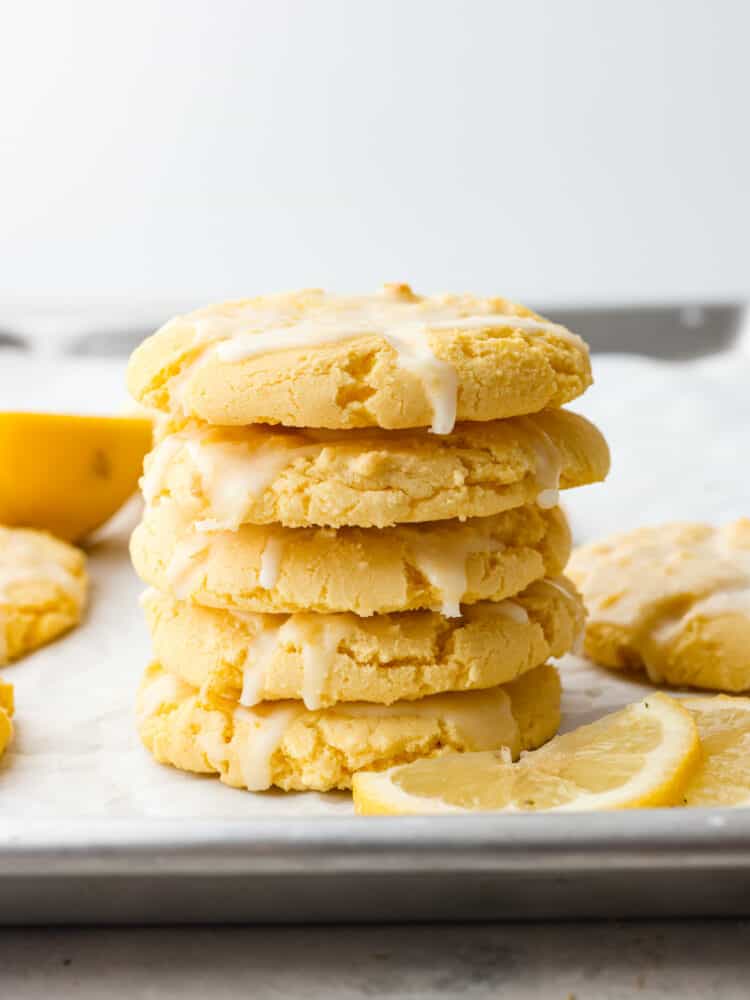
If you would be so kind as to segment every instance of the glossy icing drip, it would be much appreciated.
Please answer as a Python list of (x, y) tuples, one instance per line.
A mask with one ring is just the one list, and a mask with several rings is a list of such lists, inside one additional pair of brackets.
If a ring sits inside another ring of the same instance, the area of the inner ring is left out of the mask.
[(261, 555), (261, 564), (258, 579), (258, 583), (261, 588), (267, 590), (273, 589), (277, 585), (280, 575), (284, 544), (281, 538), (277, 536), (270, 536), (266, 542)]
[(531, 440), (534, 447), (536, 458), (536, 479), (538, 491), (536, 501), (539, 507), (543, 509), (549, 509), (558, 505), (559, 499), (560, 478), (562, 467), (562, 457), (558, 448), (546, 432), (538, 425), (533, 416), (517, 417), (518, 424)]
[(284, 349), (302, 349), (343, 342), (365, 336), (381, 336), (395, 351), (398, 366), (414, 374), (420, 382), (432, 408), (431, 430), (438, 434), (450, 433), (456, 420), (458, 378), (453, 365), (436, 355), (430, 333), (448, 330), (519, 330), (529, 333), (549, 333), (571, 340), (584, 349), (583, 342), (564, 327), (535, 317), (493, 312), (466, 314), (466, 306), (448, 300), (425, 305), (401, 286), (386, 286), (382, 293), (356, 302), (331, 296), (322, 298), (313, 314), (302, 318), (283, 305), (277, 309), (238, 304), (228, 312), (185, 317), (194, 325), (193, 356), (170, 381), (170, 395), (180, 406), (194, 374), (214, 356), (219, 362), (231, 364)]
[(240, 768), (244, 784), (250, 791), (260, 791), (269, 788), (272, 783), (272, 757), (281, 744), (285, 731), (301, 711), (299, 707), (286, 703), (266, 707), (265, 711), (242, 707), (235, 708), (234, 713), (235, 726), (247, 727), (249, 731), (243, 744), (243, 750), (240, 762)]

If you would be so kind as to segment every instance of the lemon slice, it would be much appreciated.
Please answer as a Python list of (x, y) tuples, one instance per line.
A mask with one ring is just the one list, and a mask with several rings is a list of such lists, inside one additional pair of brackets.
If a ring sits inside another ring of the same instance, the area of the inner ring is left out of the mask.
[(11, 741), (13, 734), (13, 726), (11, 719), (14, 712), (14, 693), (12, 685), (0, 680), (0, 757)]
[(78, 541), (106, 522), (136, 490), (144, 456), (151, 446), (152, 426), (149, 419), (126, 417), (93, 417), (55, 414), (0, 412), (0, 523), (46, 530), (67, 541)]
[(526, 754), (518, 763), (512, 763), (507, 753), (495, 752), (457, 754), (395, 767), (383, 772), (364, 772), (354, 775), (353, 788), (356, 811), (361, 814), (401, 814), (446, 813), (492, 810), (506, 813), (619, 809), (680, 804), (687, 784), (701, 762), (701, 749), (696, 725), (690, 713), (675, 700), (659, 693), (555, 739), (539, 750)]
[(684, 804), (690, 806), (750, 806), (750, 698), (719, 696), (687, 698), (682, 703), (695, 718), (705, 757), (684, 791)]

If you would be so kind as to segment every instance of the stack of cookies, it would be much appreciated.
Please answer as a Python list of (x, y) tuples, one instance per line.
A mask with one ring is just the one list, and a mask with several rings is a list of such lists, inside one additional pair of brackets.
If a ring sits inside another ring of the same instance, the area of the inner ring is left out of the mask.
[(370, 296), (344, 297), (313, 291), (226, 303), (174, 319), (140, 346), (129, 363), (129, 386), (137, 401), (164, 414), (141, 481), (147, 508), (130, 544), (135, 569), (150, 586), (143, 600), (156, 654), (140, 687), (138, 710), (140, 737), (157, 760), (189, 771), (218, 774), (229, 785), (255, 790), (349, 788), (353, 773), (452, 751), (507, 749), (514, 756), (551, 738), (559, 725), (560, 687), (557, 671), (545, 661), (571, 649), (585, 618), (579, 595), (561, 574), (570, 553), (570, 537), (557, 490), (600, 480), (608, 470), (607, 444), (591, 423), (558, 407), (581, 394), (591, 382), (587, 346), (571, 332), (503, 299), (464, 296), (420, 297), (401, 284)]

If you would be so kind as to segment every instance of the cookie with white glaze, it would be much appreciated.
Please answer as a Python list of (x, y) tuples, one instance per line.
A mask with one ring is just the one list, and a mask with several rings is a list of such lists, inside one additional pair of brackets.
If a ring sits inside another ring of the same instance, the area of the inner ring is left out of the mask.
[(136, 571), (146, 583), (179, 599), (206, 606), (264, 613), (349, 612), (362, 616), (419, 609), (439, 611), (448, 616), (460, 615), (460, 606), (483, 600), (498, 601), (518, 593), (538, 578), (561, 574), (570, 552), (570, 530), (560, 509), (543, 510), (532, 504), (489, 517), (378, 529), (354, 528), (290, 528), (248, 525), (233, 531), (199, 531), (172, 503), (162, 502), (146, 511), (131, 540), (131, 555)]
[(88, 586), (85, 555), (81, 550), (42, 531), (0, 526), (0, 664), (14, 660), (49, 642), (78, 623), (85, 607)]
[(142, 742), (158, 762), (199, 774), (216, 774), (229, 786), (259, 791), (275, 786), (289, 791), (350, 789), (352, 776), (358, 770), (383, 768), (452, 751), (495, 750), (505, 747), (514, 755), (542, 744), (556, 733), (560, 719), (560, 681), (555, 668), (544, 664), (509, 685), (478, 691), (436, 695), (414, 702), (398, 702), (389, 706), (364, 703), (345, 704), (310, 712), (299, 702), (266, 703), (250, 710), (232, 701), (196, 691), (155, 663), (146, 670), (137, 699), (138, 727)]
[(277, 522), (288, 527), (319, 526), (389, 527), (396, 524), (488, 516), (531, 502), (554, 507), (559, 491), (603, 480), (609, 469), (609, 452), (602, 434), (583, 417), (564, 410), (547, 410), (535, 415), (504, 420), (458, 424), (450, 434), (439, 436), (423, 430), (397, 431), (368, 430), (322, 431), (259, 426), (234, 428), (173, 424), (171, 433), (163, 434), (147, 460), (141, 484), (147, 503), (171, 498), (186, 517), (216, 528), (235, 529), (244, 523), (263, 524)]
[(386, 704), (423, 698), (437, 693), (488, 688), (512, 681), (553, 657), (560, 657), (572, 648), (584, 624), (582, 600), (568, 580), (562, 577), (537, 581), (515, 597), (501, 602), (481, 602), (465, 607), (461, 618), (449, 619), (435, 612), (421, 611), (360, 617), (350, 614), (265, 615), (206, 608), (151, 589), (142, 597), (156, 657), (165, 669), (187, 683), (250, 707), (262, 701), (303, 700), (309, 709), (328, 707), (340, 702), (363, 701)]
[(404, 284), (387, 286), (376, 295), (342, 296), (315, 290), (254, 298), (210, 306), (172, 320), (136, 349), (128, 367), (128, 388), (137, 401), (151, 408), (220, 425), (272, 424), (339, 429), (362, 427), (402, 428), (431, 427), (437, 433), (449, 433), (457, 420), (484, 421), (537, 412), (547, 407), (558, 407), (582, 394), (592, 381), (587, 346), (577, 335), (506, 299), (455, 295), (420, 297)]
[(567, 570), (582, 593), (589, 614), (585, 635), (585, 653), (593, 660), (607, 667), (645, 672), (652, 682), (734, 693), (750, 689), (750, 519), (743, 519), (719, 528), (707, 524), (681, 523), (644, 528), (575, 550)]

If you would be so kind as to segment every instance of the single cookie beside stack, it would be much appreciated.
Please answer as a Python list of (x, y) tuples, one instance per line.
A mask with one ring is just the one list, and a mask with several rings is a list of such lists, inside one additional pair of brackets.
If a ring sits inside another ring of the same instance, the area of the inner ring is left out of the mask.
[(559, 724), (560, 687), (556, 670), (545, 662), (570, 650), (584, 622), (580, 596), (562, 574), (570, 552), (569, 530), (557, 503), (558, 490), (604, 479), (610, 463), (606, 443), (591, 423), (558, 407), (582, 393), (591, 382), (587, 348), (574, 334), (504, 300), (453, 296), (422, 299), (400, 284), (373, 296), (343, 298), (316, 291), (228, 303), (173, 320), (137, 349), (129, 365), (129, 387), (138, 401), (165, 414), (141, 481), (147, 509), (131, 543), (136, 572), (150, 585), (143, 602), (158, 658), (146, 671), (138, 698), (139, 734), (157, 760), (252, 790), (349, 788), (353, 773), (452, 751), (507, 749), (514, 756), (551, 738)]
[(750, 519), (744, 518), (721, 527), (697, 523), (677, 523), (645, 527), (579, 548), (571, 559), (570, 572), (583, 594), (590, 615), (585, 634), (585, 654), (599, 664), (616, 669), (644, 673), (654, 683), (731, 693), (750, 691)]
[(51, 641), (78, 624), (85, 609), (88, 587), (85, 555), (81, 550), (43, 531), (0, 525), (0, 666), (20, 658)]

